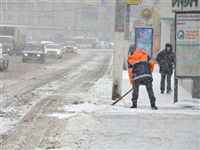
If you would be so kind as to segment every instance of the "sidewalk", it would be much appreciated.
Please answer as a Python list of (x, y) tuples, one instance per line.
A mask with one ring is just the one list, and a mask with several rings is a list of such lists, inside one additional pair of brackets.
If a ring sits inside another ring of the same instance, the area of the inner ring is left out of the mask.
[[(158, 66), (156, 66), (154, 71), (153, 74), (153, 80), (154, 78), (153, 85), (154, 92), (156, 99), (156, 103), (159, 108), (163, 110), (167, 109), (167, 108), (171, 109), (190, 108), (196, 109), (200, 109), (200, 99), (193, 99), (189, 93), (180, 86), (178, 88), (178, 101), (175, 105), (174, 102), (174, 95), (173, 91), (171, 94), (166, 94), (166, 92), (165, 90), (165, 94), (161, 94), (160, 91), (160, 75)], [(145, 86), (140, 86), (140, 91), (138, 101), (138, 105), (149, 106), (150, 104), (147, 92)], [(125, 72), (124, 70), (123, 77), (123, 92), (124, 92), (131, 88), (127, 74), (126, 70)], [(125, 102), (126, 100), (127, 102), (131, 100), (131, 93), (129, 96), (125, 98)], [(172, 86), (172, 90), (174, 86), (174, 76), (172, 76), (172, 82), (171, 80)]]
[[(175, 110), (180, 110), (178, 111), (184, 110), (183, 112), (191, 111), (194, 112), (199, 112), (200, 110), (200, 99), (196, 99), (192, 98), (190, 94), (180, 86), (178, 88), (178, 102), (174, 104), (174, 93), (168, 94), (165, 93), (163, 94), (160, 93), (160, 75), (157, 65), (153, 73), (153, 86), (154, 92), (156, 99), (156, 105), (157, 105), (159, 109), (158, 111), (162, 111)], [(112, 75), (108, 74), (102, 78), (96, 82), (96, 83), (91, 90), (87, 94), (88, 99), (87, 97), (85, 100), (93, 103), (110, 105), (113, 101), (111, 100), (112, 90), (112, 81), (111, 76)], [(147, 92), (145, 86), (140, 86), (138, 101), (138, 110), (142, 111), (150, 109), (150, 103)], [(130, 94), (116, 104), (115, 105), (116, 109), (118, 107), (125, 108), (129, 107), (132, 105), (131, 100), (132, 95), (130, 92)], [(130, 88), (131, 90), (131, 86), (129, 82), (127, 70), (123, 72), (122, 94), (126, 93)], [(172, 89), (174, 86), (174, 78), (172, 75)]]
[[(63, 119), (68, 119), (68, 123), (65, 128), (68, 129), (62, 133), (65, 135), (62, 140), (66, 143), (73, 143), (62, 149), (84, 149), (99, 150), (103, 149), (110, 150), (200, 150), (200, 100), (191, 98), (190, 94), (185, 91), (182, 87), (179, 87), (179, 102), (175, 104), (173, 102), (173, 94), (170, 95), (166, 94), (160, 94), (160, 75), (157, 67), (153, 75), (154, 77), (153, 86), (157, 102), (158, 110), (151, 110), (148, 96), (145, 87), (141, 86), (139, 96), (137, 109), (130, 109), (131, 103), (131, 93), (126, 97), (115, 105), (111, 106), (113, 102), (111, 99), (112, 87), (112, 81), (111, 76), (109, 73), (97, 81), (93, 87), (87, 93), (80, 93), (79, 97), (83, 103), (68, 106), (68, 104), (59, 110), (60, 113), (54, 115)], [(127, 73), (125, 70), (123, 77), (123, 94), (131, 88), (128, 79)]]
[[(95, 149), (130, 150), (169, 150), (196, 150), (200, 149), (200, 99), (192, 99), (190, 94), (185, 91), (182, 87), (179, 87), (179, 102), (175, 104), (173, 102), (173, 94), (160, 94), (160, 75), (158, 72), (158, 67), (153, 73), (154, 79), (153, 83), (155, 95), (157, 99), (157, 105), (159, 109), (158, 111), (151, 110), (148, 95), (144, 86), (141, 86), (138, 101), (138, 109), (130, 109), (131, 103), (131, 93), (125, 99), (118, 103), (114, 107), (110, 107), (109, 109), (95, 113), (95, 117), (102, 123), (97, 123), (93, 130), (92, 129), (91, 134), (94, 139), (91, 144), (91, 149)], [(130, 89), (129, 79), (125, 70), (123, 77), (123, 94)], [(105, 93), (99, 93), (98, 97), (102, 97), (110, 87), (106, 89)], [(101, 92), (97, 90), (96, 93)], [(106, 84), (105, 80), (105, 84), (103, 88)]]

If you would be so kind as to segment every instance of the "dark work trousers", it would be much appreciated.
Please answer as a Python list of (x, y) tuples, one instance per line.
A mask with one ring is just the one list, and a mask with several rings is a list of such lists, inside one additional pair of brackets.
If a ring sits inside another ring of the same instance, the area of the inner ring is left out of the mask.
[(152, 82), (152, 78), (150, 77), (145, 77), (135, 80), (133, 87), (132, 100), (133, 106), (136, 106), (137, 108), (137, 102), (139, 90), (139, 86), (141, 85), (145, 85), (146, 86), (146, 90), (147, 90), (151, 105), (155, 105), (156, 98), (155, 98), (153, 90)]
[(171, 79), (172, 73), (161, 73), (161, 83), (160, 90), (164, 92), (165, 90), (165, 80), (167, 77), (167, 91), (170, 91), (171, 89)]

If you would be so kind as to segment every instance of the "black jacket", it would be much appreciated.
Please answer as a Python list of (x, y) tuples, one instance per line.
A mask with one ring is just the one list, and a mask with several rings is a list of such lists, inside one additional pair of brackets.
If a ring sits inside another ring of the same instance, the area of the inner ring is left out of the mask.
[(173, 52), (172, 53), (172, 49), (170, 52), (165, 51), (167, 50), (165, 49), (163, 50), (158, 54), (156, 59), (160, 67), (160, 73), (166, 73), (168, 74), (173, 73), (173, 67), (175, 56)]

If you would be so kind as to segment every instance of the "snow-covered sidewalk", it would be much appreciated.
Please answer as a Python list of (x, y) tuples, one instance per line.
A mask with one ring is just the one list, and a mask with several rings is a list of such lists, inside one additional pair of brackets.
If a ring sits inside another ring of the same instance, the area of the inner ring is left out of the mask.
[[(158, 67), (156, 66), (153, 76), (154, 80), (153, 81), (153, 86), (154, 92), (156, 99), (156, 104), (159, 108), (158, 112), (174, 113), (177, 112), (181, 111), (183, 113), (191, 112), (194, 113), (196, 112), (199, 113), (200, 107), (200, 100), (198, 99), (191, 98), (191, 95), (185, 90), (180, 86), (179, 85), (178, 97), (179, 101), (178, 102), (174, 104), (174, 97), (173, 93), (171, 94), (161, 94), (160, 91), (160, 73), (158, 73)], [(102, 105), (109, 105), (113, 103), (111, 99), (112, 91), (112, 82), (111, 75), (108, 74), (96, 82), (96, 84), (92, 87), (88, 93), (84, 93), (85, 97), (84, 101), (95, 104)], [(140, 88), (138, 100), (138, 107), (137, 111), (145, 111), (152, 112), (150, 109), (150, 103), (148, 95), (145, 86), (140, 86)], [(126, 109), (131, 106), (131, 98), (132, 94), (131, 93), (124, 98), (124, 99), (119, 102), (113, 107), (111, 105), (110, 109), (117, 109), (121, 110), (125, 108), (125, 110), (130, 111), (132, 111), (132, 109)], [(123, 71), (123, 76), (122, 93), (124, 93), (131, 89), (131, 84), (130, 86), (127, 71)], [(172, 89), (174, 85), (173, 77), (172, 78)]]
[[(65, 136), (65, 142), (76, 143), (62, 149), (94, 149), (123, 150), (154, 150), (158, 149), (163, 150), (167, 149), (174, 150), (196, 150), (200, 149), (200, 99), (192, 99), (190, 94), (185, 91), (180, 85), (179, 90), (179, 102), (175, 104), (173, 102), (173, 94), (160, 94), (160, 75), (157, 67), (153, 75), (154, 77), (153, 86), (157, 102), (158, 110), (151, 110), (148, 95), (145, 87), (141, 86), (138, 101), (138, 109), (130, 109), (131, 103), (131, 94), (130, 94), (114, 106), (111, 106), (112, 102), (111, 98), (112, 88), (112, 82), (111, 75), (107, 74), (96, 82), (94, 86), (86, 93), (80, 93), (81, 103), (60, 108), (59, 113), (51, 115), (54, 117), (58, 117), (61, 119), (69, 119), (69, 123), (66, 128), (67, 130), (65, 134), (70, 130), (71, 138)], [(124, 71), (123, 80), (123, 94), (131, 88), (126, 71)]]

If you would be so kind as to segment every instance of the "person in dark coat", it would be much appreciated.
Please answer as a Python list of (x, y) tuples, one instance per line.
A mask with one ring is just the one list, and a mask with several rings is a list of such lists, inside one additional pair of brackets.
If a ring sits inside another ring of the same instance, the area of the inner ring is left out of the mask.
[(130, 81), (133, 87), (132, 100), (132, 104), (131, 108), (137, 108), (137, 102), (139, 90), (139, 86), (141, 85), (145, 85), (149, 96), (151, 107), (153, 110), (157, 110), (158, 109), (155, 104), (156, 99), (154, 95), (153, 89), (152, 82), (153, 81), (152, 74), (154, 67), (155, 64), (154, 61), (150, 60), (150, 58), (146, 52), (145, 52), (141, 49), (135, 50), (135, 48), (133, 45), (129, 50), (129, 57), (127, 61), (128, 63), (128, 73)]
[(162, 94), (164, 93), (165, 89), (165, 78), (167, 78), (167, 92), (169, 95), (172, 91), (171, 86), (171, 79), (173, 72), (173, 68), (175, 56), (173, 50), (172, 45), (168, 43), (166, 43), (165, 48), (164, 50), (163, 50), (158, 54), (156, 59), (158, 63), (160, 68), (161, 78), (160, 89)]

